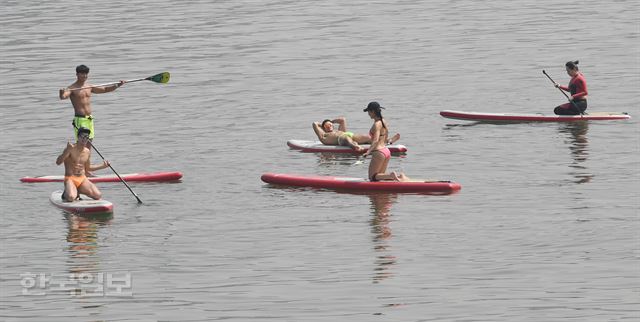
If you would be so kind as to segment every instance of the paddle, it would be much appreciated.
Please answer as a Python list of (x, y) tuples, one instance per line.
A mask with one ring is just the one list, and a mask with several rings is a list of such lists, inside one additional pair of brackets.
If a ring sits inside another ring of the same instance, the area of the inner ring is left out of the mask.
[[(144, 78), (135, 79), (123, 81), (126, 83), (136, 82), (145, 80), (149, 80), (158, 83), (168, 83), (170, 78), (170, 73), (168, 72), (165, 72)], [(72, 91), (79, 90), (97, 87), (103, 87), (118, 84), (121, 82), (110, 82), (112, 83), (108, 83), (97, 85), (95, 85), (78, 88), (72, 88), (68, 90)]]
[(552, 81), (552, 82), (568, 100), (573, 106), (576, 110), (580, 112), (581, 115), (584, 115), (584, 112), (578, 108), (577, 104), (561, 89), (557, 86), (558, 84), (547, 74), (545, 70), (542, 70), (543, 74), (546, 75), (549, 80)]
[[(142, 202), (138, 196), (136, 194), (129, 186), (126, 182), (116, 171), (109, 163), (109, 166), (111, 169), (117, 176), (121, 181), (129, 190), (135, 197), (140, 205)], [(104, 161), (106, 161), (102, 154), (101, 154), (95, 146), (93, 142), (90, 143), (93, 148), (99, 155), (103, 160)]]

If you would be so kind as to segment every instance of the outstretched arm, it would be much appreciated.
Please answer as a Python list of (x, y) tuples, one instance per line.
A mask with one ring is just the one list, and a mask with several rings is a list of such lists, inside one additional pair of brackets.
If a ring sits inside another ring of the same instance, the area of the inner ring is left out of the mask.
[(114, 91), (118, 88), (125, 84), (125, 81), (123, 80), (122, 79), (119, 83), (111, 85), (98, 87), (94, 87), (91, 89), (93, 94), (94, 93), (98, 94), (105, 93)]

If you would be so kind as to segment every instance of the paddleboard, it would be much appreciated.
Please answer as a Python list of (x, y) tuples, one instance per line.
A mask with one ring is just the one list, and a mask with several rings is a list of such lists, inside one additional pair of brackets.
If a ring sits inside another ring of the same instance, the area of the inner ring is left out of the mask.
[[(121, 177), (128, 182), (151, 182), (174, 181), (182, 178), (182, 173), (178, 172), (153, 172), (149, 173), (137, 173), (121, 174)], [(24, 177), (19, 180), (22, 182), (30, 183), (53, 182), (64, 182), (64, 176), (38, 176), (36, 177)], [(120, 180), (114, 173), (109, 175), (99, 175), (92, 177), (87, 177), (90, 181), (95, 183), (104, 182), (120, 182)]]
[(385, 181), (372, 182), (364, 178), (325, 176), (303, 175), (286, 174), (266, 173), (261, 176), (261, 180), (267, 183), (272, 184), (291, 186), (321, 188), (337, 190), (354, 191), (381, 192), (429, 193), (438, 194), (448, 194), (453, 193), (461, 189), (461, 185), (457, 183), (448, 181), (415, 181), (407, 182)]
[(62, 200), (62, 191), (56, 191), (51, 194), (50, 198), (50, 202), (55, 206), (68, 212), (78, 214), (87, 214), (104, 213), (108, 213), (113, 211), (113, 205), (111, 202), (104, 200), (94, 200), (87, 196), (81, 194), (80, 196), (81, 200), (77, 200), (72, 202), (66, 202)]
[(629, 119), (631, 116), (624, 112), (600, 112), (586, 113), (583, 115), (556, 115), (534, 114), (506, 113), (493, 113), (471, 112), (445, 110), (440, 112), (440, 115), (446, 118), (474, 121), (499, 122), (570, 122), (592, 120), (614, 120)]
[[(288, 140), (287, 143), (288, 146), (293, 149), (301, 150), (301, 152), (320, 152), (343, 153), (359, 153), (347, 146), (330, 145), (326, 145), (319, 141), (297, 140)], [(387, 145), (391, 153), (403, 153), (407, 151), (406, 146), (398, 144), (394, 144), (392, 145)], [(359, 145), (365, 149), (365, 150), (360, 153), (364, 153), (371, 146), (368, 144)]]

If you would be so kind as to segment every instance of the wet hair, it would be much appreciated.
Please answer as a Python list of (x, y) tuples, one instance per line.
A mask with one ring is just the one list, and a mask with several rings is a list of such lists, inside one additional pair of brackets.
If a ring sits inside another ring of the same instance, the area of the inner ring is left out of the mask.
[(578, 60), (574, 61), (569, 61), (565, 64), (565, 68), (566, 67), (572, 70), (579, 70), (578, 66), (579, 62)]
[(81, 64), (83, 65), (78, 65), (76, 68), (76, 73), (83, 73), (88, 74), (89, 72), (89, 67), (85, 66), (87, 65)]
[(321, 126), (324, 130), (324, 125), (328, 122), (332, 122), (330, 121), (332, 120), (326, 119), (321, 123)]

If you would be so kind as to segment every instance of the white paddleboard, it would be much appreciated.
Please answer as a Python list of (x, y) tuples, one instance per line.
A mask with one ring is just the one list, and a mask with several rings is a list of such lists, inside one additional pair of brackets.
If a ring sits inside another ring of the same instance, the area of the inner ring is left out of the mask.
[[(326, 145), (319, 141), (299, 140), (288, 140), (287, 145), (293, 149), (301, 150), (303, 152), (321, 152), (344, 153), (359, 153), (352, 149), (348, 146), (330, 145)], [(394, 144), (385, 146), (393, 153), (403, 153), (407, 151), (406, 146), (398, 144)], [(370, 145), (366, 144), (361, 144), (360, 146), (365, 149), (362, 153), (369, 149)]]
[(80, 197), (81, 200), (77, 200), (72, 202), (67, 202), (62, 200), (62, 191), (54, 191), (50, 197), (50, 202), (55, 206), (68, 212), (78, 214), (86, 214), (105, 213), (109, 213), (113, 211), (113, 205), (111, 202), (104, 200), (95, 200), (85, 195), (81, 194)]

